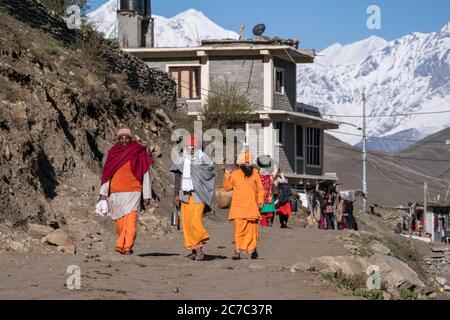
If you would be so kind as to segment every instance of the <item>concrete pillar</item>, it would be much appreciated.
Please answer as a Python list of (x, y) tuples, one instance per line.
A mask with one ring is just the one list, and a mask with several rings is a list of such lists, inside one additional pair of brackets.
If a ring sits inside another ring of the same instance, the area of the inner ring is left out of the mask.
[(146, 48), (152, 48), (155, 46), (154, 39), (154, 19), (149, 17), (145, 17), (143, 20), (142, 31), (142, 38), (143, 36), (142, 42), (142, 46)]
[(124, 12), (118, 12), (118, 41), (119, 45), (123, 48), (140, 48), (142, 41), (142, 16), (134, 13)]

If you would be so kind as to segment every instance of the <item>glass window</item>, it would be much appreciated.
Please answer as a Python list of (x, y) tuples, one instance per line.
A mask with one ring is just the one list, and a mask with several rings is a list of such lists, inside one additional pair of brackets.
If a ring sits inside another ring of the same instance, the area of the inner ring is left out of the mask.
[(306, 146), (307, 156), (307, 164), (310, 165), (319, 165), (321, 164), (320, 153), (321, 134), (320, 129), (316, 128), (307, 128)]
[(303, 127), (298, 125), (296, 127), (296, 153), (297, 157), (303, 157)]
[(279, 68), (276, 68), (275, 71), (276, 76), (275, 77), (275, 92), (279, 93), (284, 94), (284, 70)]
[(275, 122), (275, 129), (278, 130), (278, 142), (279, 144), (283, 144), (284, 142), (284, 133), (283, 122)]

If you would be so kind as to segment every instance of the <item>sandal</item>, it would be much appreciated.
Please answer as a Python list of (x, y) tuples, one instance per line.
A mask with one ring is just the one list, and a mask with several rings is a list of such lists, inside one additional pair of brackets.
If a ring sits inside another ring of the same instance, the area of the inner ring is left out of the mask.
[(191, 254), (188, 255), (188, 258), (191, 260), (195, 260), (197, 255), (197, 251), (196, 250), (192, 250)]
[(201, 248), (197, 250), (197, 253), (195, 259), (197, 261), (204, 261), (204, 254)]
[(126, 255), (132, 255), (134, 253), (132, 249), (125, 249), (127, 250), (123, 250), (123, 254)]
[(251, 256), (250, 259), (254, 260), (258, 258), (259, 255), (258, 254), (256, 250), (252, 253), (251, 252)]
[(241, 259), (240, 255), (241, 254), (237, 252), (232, 256), (232, 260), (240, 260)]
[(116, 247), (115, 250), (115, 252), (122, 254), (123, 254), (123, 249), (122, 249), (118, 247)]

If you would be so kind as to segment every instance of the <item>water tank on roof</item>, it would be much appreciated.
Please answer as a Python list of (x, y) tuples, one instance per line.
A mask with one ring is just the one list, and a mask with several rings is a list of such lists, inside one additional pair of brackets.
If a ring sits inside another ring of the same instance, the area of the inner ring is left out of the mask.
[(140, 15), (145, 16), (151, 16), (151, 0), (120, 0), (120, 11), (130, 12), (134, 12)]
[(150, 18), (152, 14), (151, 7), (151, 0), (144, 0), (145, 4), (144, 16), (149, 16)]

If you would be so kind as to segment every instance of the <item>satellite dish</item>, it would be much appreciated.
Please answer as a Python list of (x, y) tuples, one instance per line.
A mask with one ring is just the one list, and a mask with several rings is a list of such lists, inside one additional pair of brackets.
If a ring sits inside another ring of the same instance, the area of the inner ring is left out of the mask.
[(265, 33), (266, 26), (263, 24), (260, 24), (256, 25), (253, 29), (253, 34), (258, 37), (263, 35), (264, 31)]

